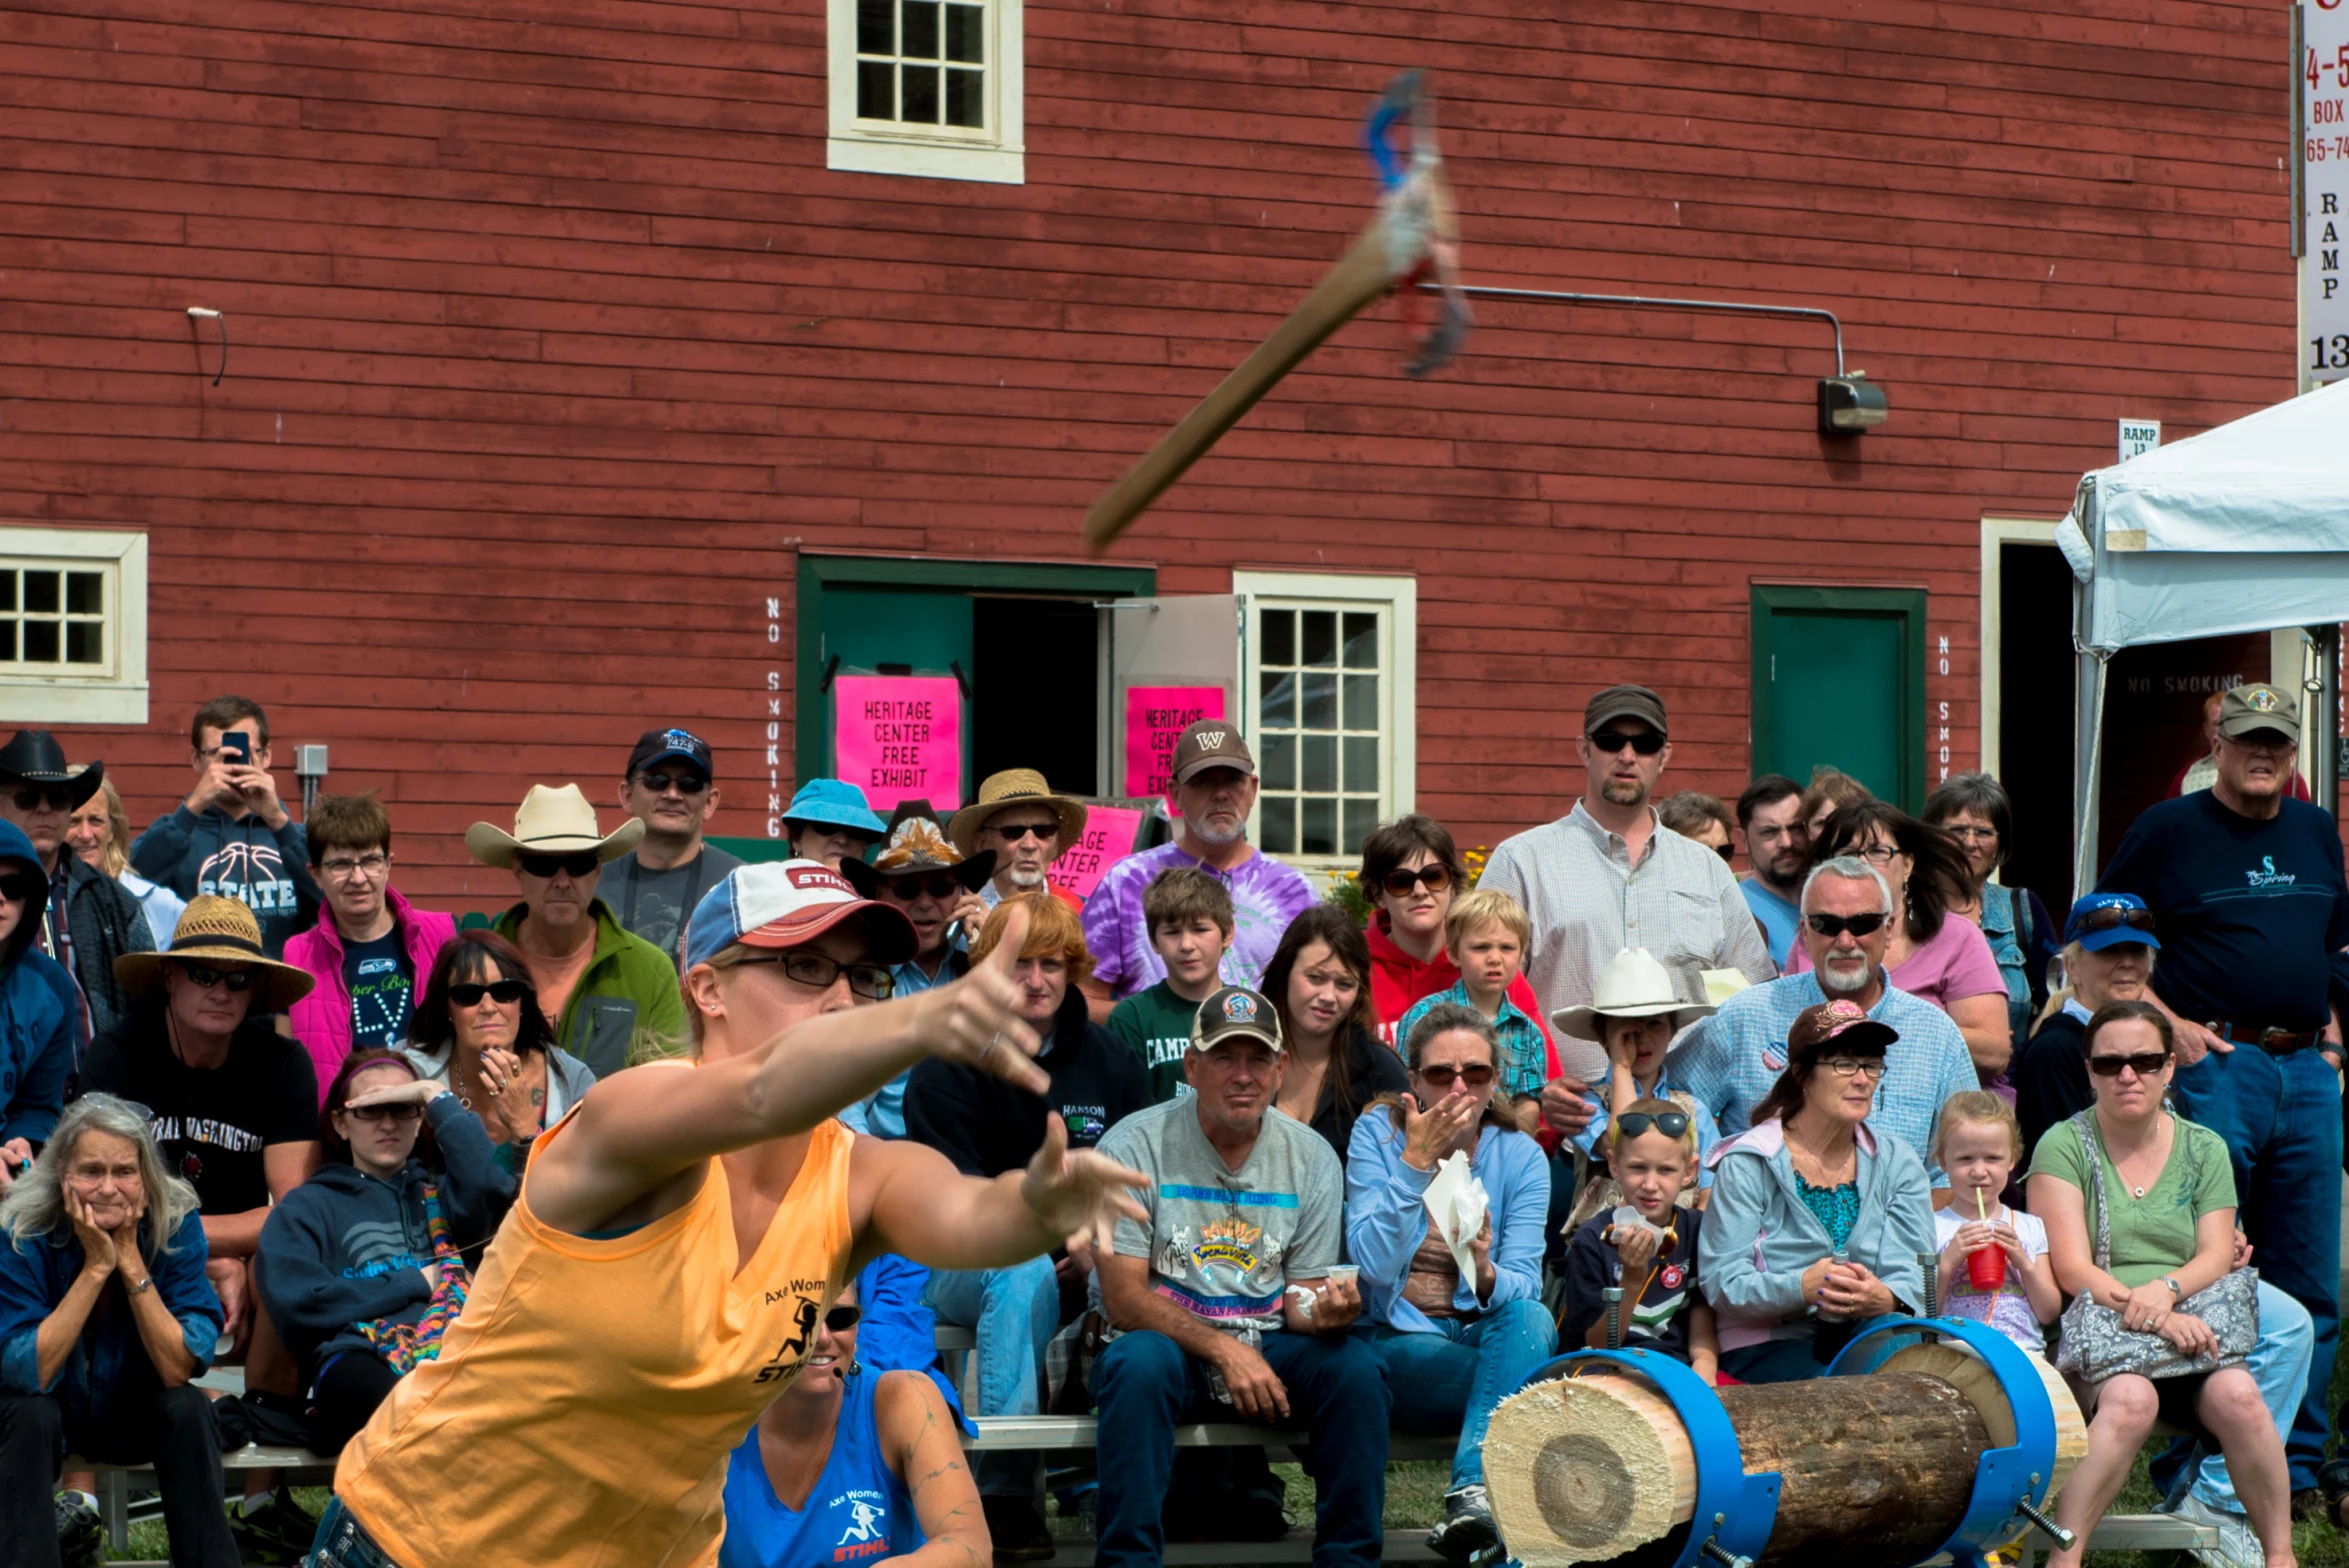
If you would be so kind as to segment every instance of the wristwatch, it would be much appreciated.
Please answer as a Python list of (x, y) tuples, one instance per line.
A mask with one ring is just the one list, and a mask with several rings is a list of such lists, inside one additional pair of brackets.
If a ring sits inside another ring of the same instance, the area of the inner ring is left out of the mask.
[(2164, 1276), (2161, 1280), (2171, 1291), (2174, 1299), (2182, 1296), (2182, 1288), (2174, 1277)]

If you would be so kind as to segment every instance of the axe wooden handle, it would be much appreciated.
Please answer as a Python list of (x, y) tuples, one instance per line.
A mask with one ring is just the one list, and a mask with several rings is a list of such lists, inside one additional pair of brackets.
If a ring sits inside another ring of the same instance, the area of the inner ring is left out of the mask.
[(1091, 506), (1082, 531), (1090, 552), (1099, 555), (1265, 394), (1330, 335), (1384, 294), (1392, 284), (1382, 226), (1374, 221), (1273, 334), (1261, 344)]

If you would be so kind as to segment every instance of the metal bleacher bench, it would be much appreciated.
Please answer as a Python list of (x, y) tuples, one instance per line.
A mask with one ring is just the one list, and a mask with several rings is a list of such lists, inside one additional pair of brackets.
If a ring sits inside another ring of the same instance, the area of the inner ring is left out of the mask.
[[(1088, 1451), (1096, 1446), (1096, 1420), (1089, 1416), (975, 1417), (980, 1435), (962, 1439), (966, 1450), (976, 1452), (1007, 1450)], [(2184, 1551), (2218, 1546), (2216, 1529), (2161, 1514), (2105, 1516), (2088, 1542), (2090, 1550)], [(1252, 1564), (1310, 1560), (1311, 1530), (1307, 1526), (1278, 1541), (1253, 1543), (1168, 1543), (1164, 1558), (1169, 1564)], [(321, 1486), (331, 1484), (335, 1461), (300, 1449), (247, 1446), (222, 1456), (231, 1494), (241, 1494), (243, 1471), (280, 1468), (292, 1485)], [(97, 1471), (100, 1502), (115, 1553), (127, 1550), (131, 1490), (156, 1486), (151, 1468), (106, 1466), (69, 1456), (64, 1469)], [(1219, 1423), (1178, 1426), (1175, 1444), (1185, 1447), (1259, 1446), (1301, 1453), (1307, 1434), (1243, 1423)], [(972, 1330), (940, 1325), (935, 1336), (942, 1363), (957, 1388), (966, 1388), (975, 1338)], [(1382, 1560), (1400, 1563), (1429, 1563), (1441, 1561), (1427, 1544), (1427, 1530), (1388, 1531)], [(1396, 1434), (1390, 1440), (1390, 1460), (1449, 1460), (1454, 1439)], [(1090, 1559), (1094, 1542), (1077, 1536), (1058, 1540), (1061, 1562), (1076, 1563)], [(241, 1371), (225, 1368), (199, 1381), (224, 1392), (242, 1392)], [(2046, 1544), (2035, 1530), (2023, 1541), (2021, 1568), (2034, 1568)]]

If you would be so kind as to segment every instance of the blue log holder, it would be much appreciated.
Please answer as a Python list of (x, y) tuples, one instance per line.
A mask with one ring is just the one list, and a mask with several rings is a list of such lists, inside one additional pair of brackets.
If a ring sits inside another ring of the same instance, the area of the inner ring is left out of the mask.
[(1859, 1331), (1830, 1365), (1826, 1376), (1862, 1375), (1876, 1371), (1891, 1353), (1889, 1339), (1912, 1336), (1924, 1341), (1953, 1340), (1976, 1352), (1989, 1367), (2008, 1403), (2017, 1436), (2013, 1445), (1988, 1451), (1980, 1458), (1968, 1509), (1952, 1535), (1932, 1556), (1947, 1554), (1957, 1568), (1984, 1568), (1989, 1553), (2015, 1538), (2027, 1526), (2036, 1526), (2067, 1547), (2071, 1536), (2043, 1513), (2053, 1482), (2056, 1436), (2054, 1411), (2047, 1389), (2024, 1351), (1996, 1331), (1969, 1319), (1945, 1318), (1890, 1318)]
[[(1675, 1409), (1690, 1442), (1695, 1468), (1695, 1497), (1687, 1542), (1671, 1568), (1695, 1568), (1701, 1560), (1720, 1568), (1752, 1568), (1773, 1530), (1781, 1483), (1779, 1473), (1747, 1475), (1738, 1438), (1713, 1389), (1682, 1362), (1651, 1351), (1585, 1349), (1554, 1358), (1530, 1372), (1520, 1387), (1572, 1375), (1584, 1366), (1610, 1362), (1643, 1376)], [(2049, 1444), (2052, 1453), (2052, 1417)]]

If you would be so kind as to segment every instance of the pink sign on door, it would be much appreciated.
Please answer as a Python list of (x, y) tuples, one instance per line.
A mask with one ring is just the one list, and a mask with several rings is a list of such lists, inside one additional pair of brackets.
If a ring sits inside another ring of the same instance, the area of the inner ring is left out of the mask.
[(1090, 896), (1109, 867), (1130, 854), (1144, 814), (1140, 810), (1096, 805), (1089, 807), (1086, 827), (1079, 841), (1064, 852), (1047, 870), (1048, 882), (1080, 899)]
[(1126, 691), (1126, 796), (1145, 799), (1163, 796), (1168, 791), (1173, 749), (1182, 731), (1197, 720), (1225, 718), (1223, 687), (1131, 687)]
[(875, 812), (885, 815), (902, 799), (925, 798), (939, 811), (951, 811), (961, 804), (960, 682), (951, 677), (841, 675), (835, 679), (835, 766), (838, 778), (861, 787)]

